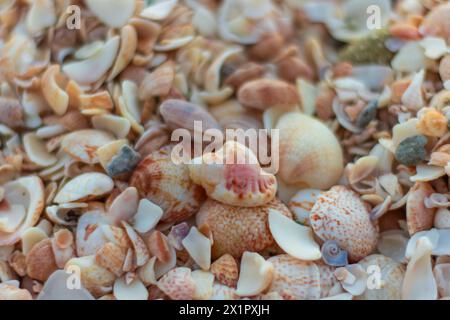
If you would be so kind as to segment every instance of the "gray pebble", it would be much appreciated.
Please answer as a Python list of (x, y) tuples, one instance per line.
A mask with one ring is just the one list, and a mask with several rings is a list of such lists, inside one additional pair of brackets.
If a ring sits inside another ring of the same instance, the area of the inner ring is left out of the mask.
[(139, 153), (138, 153), (129, 146), (125, 144), (119, 151), (117, 155), (115, 155), (107, 165), (107, 174), (111, 177), (115, 177), (120, 175), (125, 174), (131, 173), (140, 161), (141, 157)]
[(365, 128), (376, 116), (378, 105), (378, 101), (374, 100), (371, 100), (367, 105), (360, 113), (357, 118), (355, 124), (360, 128)]
[(426, 157), (426, 153), (425, 146), (427, 143), (427, 138), (422, 135), (414, 135), (416, 136), (409, 137), (401, 141), (395, 152), (395, 156), (398, 162), (407, 166), (413, 166), (418, 164), (423, 161)]

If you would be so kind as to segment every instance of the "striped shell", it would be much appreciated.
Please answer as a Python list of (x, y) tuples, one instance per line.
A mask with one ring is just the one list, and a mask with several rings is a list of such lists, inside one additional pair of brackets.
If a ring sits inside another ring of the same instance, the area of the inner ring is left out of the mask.
[(214, 275), (217, 281), (227, 286), (232, 287), (236, 287), (239, 275), (239, 268), (237, 263), (235, 259), (229, 254), (225, 254), (211, 264), (210, 270)]
[(284, 299), (291, 300), (300, 300), (319, 299), (321, 295), (320, 274), (318, 266), (313, 262), (303, 261), (293, 258), (286, 254), (275, 256), (267, 260), (272, 263), (275, 271), (273, 280), (267, 292), (278, 292)]
[(269, 207), (278, 210), (286, 216), (291, 218), (292, 216), (286, 206), (276, 199), (263, 206), (250, 208), (229, 206), (211, 199), (208, 199), (201, 207), (196, 217), (198, 226), (200, 230), (206, 229), (211, 231), (214, 241), (212, 249), (212, 254), (213, 258), (217, 258), (227, 253), (231, 254), (234, 258), (240, 258), (244, 251), (258, 252), (275, 245), (268, 226), (268, 217)]
[(162, 208), (164, 212), (161, 220), (165, 222), (177, 222), (185, 220), (197, 211), (204, 198), (204, 192), (202, 188), (196, 185), (190, 180), (188, 166), (184, 164), (175, 164), (171, 159), (170, 152), (170, 148), (166, 147), (152, 153), (142, 160), (135, 170), (130, 181), (130, 185), (136, 187), (139, 192), (140, 196), (146, 198)]
[(366, 271), (371, 266), (377, 266), (380, 268), (381, 276), (381, 289), (371, 289), (367, 288), (363, 294), (356, 299), (369, 300), (400, 300), (403, 280), (405, 273), (405, 266), (402, 264), (395, 261), (388, 257), (378, 254), (373, 254), (363, 259), (359, 263)]
[(373, 252), (376, 246), (378, 237), (378, 229), (371, 221), (369, 215), (369, 208), (358, 196), (355, 192), (343, 186), (334, 186), (328, 191), (321, 194), (311, 210), (310, 221), (312, 227), (315, 233), (324, 241), (331, 240), (336, 240), (340, 247), (348, 252), (350, 261), (358, 261)]

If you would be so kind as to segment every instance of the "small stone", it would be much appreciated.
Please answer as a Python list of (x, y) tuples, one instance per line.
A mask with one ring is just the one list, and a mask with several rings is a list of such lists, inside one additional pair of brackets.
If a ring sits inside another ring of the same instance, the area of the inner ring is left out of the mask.
[(411, 166), (419, 164), (421, 161), (425, 160), (426, 154), (425, 146), (428, 141), (426, 137), (422, 135), (414, 135), (416, 136), (409, 137), (403, 140), (396, 149), (395, 156), (398, 162), (407, 166)]
[(118, 154), (113, 157), (107, 166), (107, 174), (111, 177), (116, 177), (123, 174), (127, 174), (132, 172), (139, 162), (141, 157), (139, 153), (138, 153), (129, 146), (125, 144), (120, 150)]
[(376, 117), (378, 105), (378, 101), (375, 100), (371, 100), (367, 105), (360, 113), (357, 118), (355, 124), (360, 128), (364, 128)]

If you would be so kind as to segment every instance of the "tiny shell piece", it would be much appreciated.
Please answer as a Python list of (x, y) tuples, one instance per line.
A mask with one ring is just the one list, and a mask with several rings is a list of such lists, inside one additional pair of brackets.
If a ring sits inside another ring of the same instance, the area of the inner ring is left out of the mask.
[(186, 237), (181, 241), (184, 247), (187, 251), (193, 260), (204, 270), (209, 270), (211, 263), (211, 240), (200, 233), (196, 227), (192, 227), (190, 231)]
[(138, 207), (137, 212), (134, 216), (133, 221), (133, 225), (134, 229), (140, 233), (145, 233), (156, 227), (161, 218), (163, 214), (163, 210), (158, 206), (146, 199), (140, 199)]
[(126, 283), (123, 276), (116, 280), (114, 284), (113, 291), (114, 295), (117, 300), (148, 300), (148, 292), (146, 288), (139, 278), (135, 279), (130, 283)]
[(85, 201), (94, 199), (105, 195), (112, 191), (114, 184), (111, 178), (104, 174), (98, 173), (86, 173), (78, 176), (71, 180), (61, 188), (59, 192), (55, 195), (54, 202), (60, 204), (69, 202), (80, 201)]
[(200, 270), (194, 270), (191, 274), (196, 286), (195, 292), (193, 298), (193, 299), (198, 300), (209, 300), (213, 293), (214, 276), (211, 272)]
[(236, 294), (240, 296), (254, 296), (259, 294), (265, 290), (271, 283), (274, 275), (274, 268), (271, 262), (265, 260), (263, 257), (256, 253), (246, 251), (243, 253), (241, 262), (239, 279), (237, 285)]
[(225, 254), (212, 263), (210, 270), (214, 275), (218, 282), (229, 287), (236, 287), (239, 275), (239, 271), (237, 263), (235, 259), (229, 254)]
[(370, 219), (369, 212), (367, 204), (363, 202), (355, 192), (343, 186), (334, 186), (327, 192), (322, 193), (318, 198), (313, 208), (312, 208), (310, 217), (311, 225), (315, 233), (324, 241), (331, 240), (336, 240), (340, 247), (348, 252), (350, 261), (358, 261), (375, 250), (378, 238), (378, 228), (373, 225)]

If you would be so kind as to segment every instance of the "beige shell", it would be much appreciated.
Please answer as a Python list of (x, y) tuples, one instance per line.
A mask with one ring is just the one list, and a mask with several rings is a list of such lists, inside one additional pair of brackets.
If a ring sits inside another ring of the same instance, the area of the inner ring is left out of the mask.
[(214, 153), (209, 153), (205, 154), (201, 157), (193, 159), (189, 166), (190, 176), (195, 183), (199, 184), (204, 188), (209, 197), (228, 205), (247, 207), (252, 207), (264, 205), (274, 199), (277, 188), (277, 184), (275, 176), (264, 171), (260, 166), (256, 157), (251, 150), (239, 143), (234, 141), (229, 141), (220, 149)]
[(210, 270), (214, 275), (217, 281), (226, 286), (231, 287), (236, 287), (239, 273), (239, 269), (235, 259), (229, 254), (225, 254), (212, 263)]
[(358, 261), (371, 253), (375, 250), (378, 238), (378, 229), (370, 219), (368, 205), (362, 201), (355, 192), (343, 186), (334, 186), (330, 190), (319, 195), (315, 204), (311, 210), (310, 218), (310, 222), (315, 234), (325, 241), (330, 240), (335, 240), (341, 248), (347, 251), (351, 261)]
[(167, 222), (173, 222), (182, 221), (195, 213), (199, 207), (204, 198), (204, 192), (201, 187), (196, 185), (190, 180), (188, 167), (184, 164), (175, 164), (171, 158), (171, 149), (165, 147), (149, 155), (141, 161), (135, 170), (130, 180), (130, 185), (136, 187), (141, 197), (144, 197), (159, 206), (164, 210), (162, 221)]
[(91, 12), (95, 14), (98, 19), (109, 26), (109, 27), (116, 28), (123, 26), (133, 15), (135, 11), (137, 5), (135, 0), (87, 0), (86, 3)]
[[(369, 270), (368, 274), (372, 274), (374, 271), (377, 272), (376, 267), (379, 268), (381, 280), (380, 289), (373, 289), (367, 288), (363, 294), (356, 299), (371, 300), (400, 300), (403, 281), (405, 273), (405, 266), (385, 256), (378, 254), (374, 254), (362, 259), (359, 263), (365, 270)], [(372, 271), (368, 268), (374, 269)]]
[(51, 239), (44, 239), (35, 245), (27, 255), (26, 258), (27, 271), (27, 275), (31, 278), (35, 279), (44, 283), (52, 273), (58, 269), (57, 264), (56, 266), (55, 256), (53, 252), (52, 247)]
[(268, 226), (268, 219), (269, 209), (272, 208), (279, 211), (284, 215), (291, 218), (292, 216), (286, 206), (276, 199), (263, 206), (250, 208), (229, 206), (208, 198), (201, 208), (196, 217), (198, 229), (202, 231), (211, 231), (213, 238), (212, 257), (217, 258), (227, 253), (236, 258), (240, 258), (244, 251), (257, 252), (272, 247), (275, 243)]
[(32, 300), (32, 297), (29, 291), (25, 289), (21, 289), (13, 285), (6, 283), (0, 283), (0, 300)]
[(165, 275), (158, 281), (158, 288), (160, 289), (173, 300), (192, 300), (195, 293), (195, 288), (196, 288), (194, 280), (191, 274), (191, 270), (187, 268), (180, 267), (174, 269), (170, 271)]
[(280, 118), (276, 126), (280, 130), (279, 135), (280, 142), (279, 146), (280, 164), (279, 177), (288, 184), (297, 186), (299, 188), (306, 188), (327, 189), (337, 183), (343, 171), (343, 156), (341, 147), (338, 141), (331, 131), (321, 122), (311, 117), (298, 113), (287, 113)]
[(312, 262), (303, 261), (293, 258), (286, 254), (272, 257), (268, 261), (274, 266), (274, 277), (272, 282), (267, 291), (270, 292), (278, 292), (284, 299), (293, 300), (297, 300), (320, 299), (320, 272), (318, 266)]
[(434, 222), (434, 218), (436, 210), (435, 208), (427, 208), (424, 203), (425, 198), (429, 197), (434, 191), (433, 187), (427, 182), (416, 182), (410, 190), (407, 201), (406, 206), (406, 216), (408, 231), (411, 236), (419, 231), (427, 230), (432, 228)]

